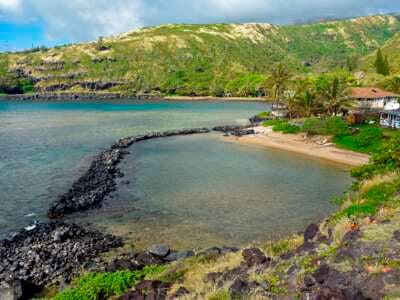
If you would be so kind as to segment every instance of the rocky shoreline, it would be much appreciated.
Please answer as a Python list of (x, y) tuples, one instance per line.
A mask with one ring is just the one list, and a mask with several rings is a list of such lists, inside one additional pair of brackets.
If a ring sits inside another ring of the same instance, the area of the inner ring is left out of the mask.
[[(7, 239), (0, 240), (0, 284), (16, 285), (20, 288), (29, 287), (29, 290), (36, 290), (56, 280), (68, 280), (78, 273), (83, 266), (92, 260), (97, 258), (99, 254), (106, 252), (114, 248), (122, 246), (122, 239), (114, 236), (103, 234), (96, 230), (83, 228), (77, 225), (60, 222), (52, 222), (50, 223), (36, 224), (32, 230), (24, 229)], [(0, 292), (4, 287), (0, 286)]]

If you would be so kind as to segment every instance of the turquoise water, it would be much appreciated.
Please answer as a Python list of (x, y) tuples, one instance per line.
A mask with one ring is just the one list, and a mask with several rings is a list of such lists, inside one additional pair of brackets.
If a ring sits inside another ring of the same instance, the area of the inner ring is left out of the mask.
[[(219, 134), (212, 133), (207, 135), (152, 140), (134, 145), (121, 165), (122, 170), (126, 175), (119, 184), (118, 190), (113, 199), (105, 202), (103, 208), (74, 216), (71, 220), (84, 224), (89, 223), (103, 230), (128, 237), (131, 244), (140, 249), (154, 243), (167, 243), (177, 248), (195, 248), (216, 245), (246, 245), (254, 240), (263, 241), (275, 236), (296, 232), (311, 222), (320, 220), (334, 209), (329, 200), (343, 192), (350, 182), (349, 174), (342, 167), (286, 152), (237, 144), (225, 139)], [(13, 103), (0, 101), (0, 226), (0, 232), (5, 232), (28, 224), (34, 219), (44, 220), (46, 210), (57, 195), (66, 191), (77, 177), (85, 171), (93, 156), (112, 143), (115, 139), (151, 131), (244, 122), (249, 116), (269, 108), (265, 103), (227, 102), (77, 103)], [(127, 180), (131, 181), (129, 185), (121, 183)]]
[(61, 102), (57, 103), (19, 102), (0, 101), (0, 233), (8, 231), (30, 223), (34, 219), (44, 220), (46, 210), (57, 194), (67, 191), (71, 184), (87, 167), (92, 157), (111, 144), (115, 139), (156, 130), (175, 129), (185, 127), (210, 126), (234, 122), (243, 122), (248, 116), (265, 109), (268, 105), (260, 103), (237, 102), (233, 103), (221, 102), (154, 102), (150, 103), (140, 102), (116, 102), (112, 103), (92, 102)]

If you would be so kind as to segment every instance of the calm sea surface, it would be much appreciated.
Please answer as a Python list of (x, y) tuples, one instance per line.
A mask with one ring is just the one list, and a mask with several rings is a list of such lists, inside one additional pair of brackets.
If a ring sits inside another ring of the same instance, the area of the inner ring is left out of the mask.
[[(130, 185), (120, 183), (114, 199), (105, 203), (102, 209), (76, 215), (71, 219), (79, 223), (89, 223), (106, 231), (126, 236), (139, 248), (151, 244), (163, 242), (182, 248), (202, 247), (222, 244), (239, 245), (297, 231), (310, 222), (319, 220), (334, 209), (328, 200), (341, 194), (350, 183), (350, 177), (342, 167), (286, 152), (246, 146), (227, 141), (218, 134), (154, 140), (134, 145), (120, 167), (126, 175), (121, 181), (130, 180)], [(118, 138), (154, 131), (245, 122), (248, 117), (258, 112), (268, 110), (268, 106), (264, 103), (234, 102), (154, 102), (150, 103), (134, 102), (102, 103), (98, 102), (44, 103), (23, 103), (0, 101), (0, 234), (28, 225), (34, 220), (45, 220), (45, 212), (57, 194), (67, 191), (74, 180), (85, 171), (92, 158)]]

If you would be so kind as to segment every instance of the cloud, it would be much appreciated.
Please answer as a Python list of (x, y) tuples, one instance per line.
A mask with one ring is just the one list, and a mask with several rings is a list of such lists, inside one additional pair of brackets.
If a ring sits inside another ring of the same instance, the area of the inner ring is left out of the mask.
[(44, 31), (48, 39), (68, 39), (72, 41), (84, 41), (94, 39), (100, 35), (105, 36), (136, 29), (143, 26), (167, 23), (265, 22), (280, 23), (287, 23), (327, 17), (346, 17), (400, 11), (400, 1), (386, 0), (256, 0), (117, 0), (0, 0), (0, 19), (16, 22), (39, 22), (43, 24)]
[(17, 11), (19, 9), (21, 2), (22, 1), (16, 0), (0, 0), (0, 9), (4, 10)]

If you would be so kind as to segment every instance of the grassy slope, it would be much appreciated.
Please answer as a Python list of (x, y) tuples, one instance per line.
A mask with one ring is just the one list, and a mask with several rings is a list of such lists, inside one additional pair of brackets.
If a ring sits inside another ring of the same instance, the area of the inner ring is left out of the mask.
[[(384, 45), (382, 48), (382, 54), (388, 56), (391, 68), (391, 73), (395, 74), (400, 72), (400, 33), (398, 33)], [(362, 69), (368, 72), (372, 72), (375, 71), (374, 64), (376, 57), (376, 51), (375, 51), (362, 59)]]
[[(8, 69), (19, 69), (40, 81), (35, 85), (40, 92), (54, 86), (56, 91), (89, 91), (88, 87), (83, 87), (79, 83), (89, 81), (113, 81), (121, 84), (106, 91), (153, 92), (160, 92), (164, 94), (203, 95), (216, 94), (233, 85), (231, 81), (249, 74), (266, 74), (274, 63), (282, 60), (287, 61), (292, 69), (303, 72), (310, 71), (321, 71), (343, 66), (349, 55), (366, 55), (390, 39), (400, 29), (400, 21), (393, 17), (380, 16), (305, 25), (276, 27), (268, 24), (219, 25), (167, 25), (149, 28), (103, 40), (107, 50), (100, 51), (96, 50), (96, 43), (80, 44), (31, 53), (14, 53), (0, 56), (0, 65), (4, 65), (7, 59)], [(260, 77), (248, 79), (249, 84), (260, 84)]]

